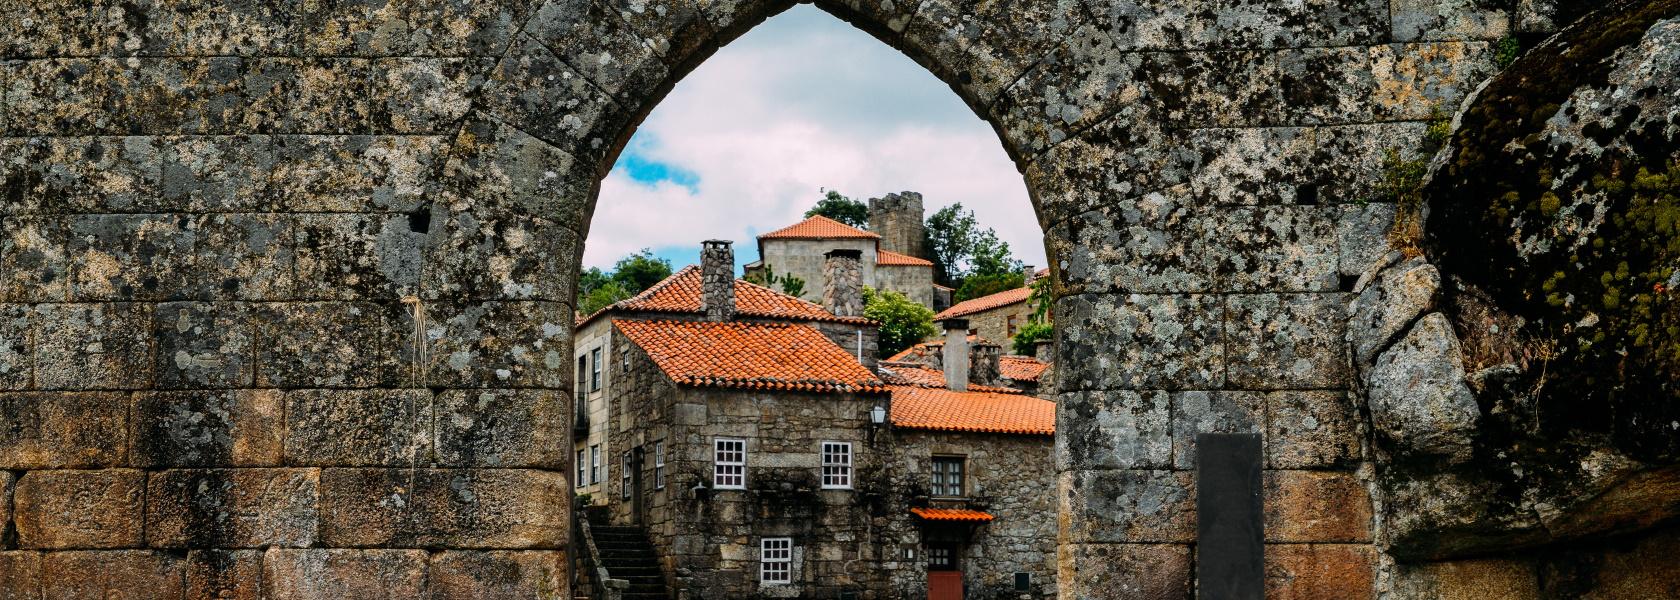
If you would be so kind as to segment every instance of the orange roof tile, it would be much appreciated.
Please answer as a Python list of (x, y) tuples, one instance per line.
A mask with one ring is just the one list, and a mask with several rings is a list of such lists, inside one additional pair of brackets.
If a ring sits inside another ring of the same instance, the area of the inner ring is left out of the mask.
[(884, 250), (877, 250), (877, 264), (891, 266), (934, 266), (931, 261), (912, 256)]
[(935, 321), (951, 318), (956, 318), (971, 314), (1027, 301), (1031, 295), (1032, 287), (1022, 287), (960, 302), (934, 316)]
[[(610, 310), (701, 314), (701, 279), (698, 266), (690, 265), (634, 297), (616, 303), (581, 320), (579, 326)], [(868, 319), (857, 317), (840, 317), (828, 312), (817, 304), (791, 296), (742, 280), (736, 279), (735, 284), (735, 300), (738, 314), (742, 316), (796, 320), (853, 323), (869, 323)]]
[(815, 215), (795, 224), (758, 236), (759, 240), (770, 239), (880, 239), (881, 235), (861, 230), (821, 215)]
[(885, 385), (851, 355), (810, 326), (801, 324), (692, 321), (646, 321), (621, 319), (614, 322), (615, 327), (650, 356), (663, 372), (679, 385), (739, 389), (845, 393), (883, 393), (888, 391)]
[(933, 521), (980, 522), (989, 522), (994, 520), (994, 516), (986, 512), (968, 509), (918, 508), (910, 508), (911, 513), (926, 520)]
[(1055, 406), (1052, 402), (1029, 396), (975, 391), (959, 392), (938, 388), (895, 385), (889, 386), (892, 391), (891, 418), (895, 426), (904, 428), (948, 431), (985, 432), (1038, 435), (1053, 435), (1055, 428)]
[[(895, 362), (906, 361), (919, 354), (926, 352), (937, 352), (942, 351), (943, 339), (915, 344), (884, 360)], [(971, 346), (980, 345), (997, 346), (997, 344), (979, 336), (970, 334), (966, 337)]]
[(1017, 381), (1037, 381), (1044, 371), (1048, 368), (1048, 364), (1031, 357), (1012, 355), (1000, 356), (1000, 374), (1005, 378)]
[[(884, 368), (881, 376), (890, 384), (943, 388), (947, 387), (943, 372), (931, 366), (919, 363), (907, 363), (884, 361), (880, 364)], [(1018, 394), (1023, 392), (1010, 388), (970, 384), (969, 390), (976, 391), (1009, 394)]]

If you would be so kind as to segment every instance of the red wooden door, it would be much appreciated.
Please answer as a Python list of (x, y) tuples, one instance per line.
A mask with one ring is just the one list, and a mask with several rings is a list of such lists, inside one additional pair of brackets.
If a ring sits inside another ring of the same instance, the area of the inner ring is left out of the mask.
[(928, 600), (963, 600), (963, 590), (962, 573), (958, 571), (929, 571), (928, 575), (929, 591)]

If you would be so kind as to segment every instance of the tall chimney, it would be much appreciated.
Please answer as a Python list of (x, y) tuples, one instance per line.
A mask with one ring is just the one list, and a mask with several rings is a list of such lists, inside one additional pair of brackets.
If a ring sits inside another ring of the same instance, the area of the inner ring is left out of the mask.
[(1024, 284), (1028, 285), (1032, 284), (1036, 270), (1035, 265), (1028, 264), (1023, 266), (1023, 280)]
[(1002, 348), (997, 343), (974, 343), (967, 348), (970, 355), (969, 379), (974, 385), (995, 386), (1001, 385), (1001, 376), (1000, 367)]
[(942, 322), (945, 329), (945, 340), (943, 346), (943, 367), (947, 388), (956, 391), (967, 391), (969, 383), (969, 372), (970, 362), (967, 335), (969, 322), (965, 319), (953, 318)]
[(701, 298), (701, 308), (708, 321), (729, 321), (734, 318), (736, 309), (734, 281), (734, 259), (731, 240), (705, 240), (703, 244), (700, 270), (702, 283)]
[(862, 291), (861, 250), (851, 249), (835, 249), (825, 253), (824, 282), (822, 305), (829, 312), (840, 317), (857, 317), (863, 314)]

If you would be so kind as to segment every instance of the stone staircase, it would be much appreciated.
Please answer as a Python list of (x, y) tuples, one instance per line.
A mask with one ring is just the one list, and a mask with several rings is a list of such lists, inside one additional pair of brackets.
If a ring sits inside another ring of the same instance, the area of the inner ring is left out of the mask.
[(589, 509), (586, 513), (595, 552), (594, 560), (599, 567), (603, 568), (611, 579), (628, 582), (628, 587), (621, 590), (613, 590), (613, 596), (625, 600), (669, 600), (669, 594), (653, 547), (645, 530), (641, 527), (608, 525), (605, 511)]

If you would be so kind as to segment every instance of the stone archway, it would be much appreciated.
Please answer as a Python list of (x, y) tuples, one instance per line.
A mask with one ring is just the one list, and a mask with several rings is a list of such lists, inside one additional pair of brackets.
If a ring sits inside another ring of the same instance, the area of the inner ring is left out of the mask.
[[(165, 596), (175, 590), (281, 597), (474, 597), (551, 592), (564, 582), (568, 452), (570, 294), (598, 180), (635, 124), (685, 71), (786, 3), (720, 0), (556, 0), (539, 4), (431, 0), (409, 3), (38, 3), (0, 8), (19, 27), (0, 33), (0, 191), (0, 409), (14, 427), (0, 432), (0, 520), (0, 579), (53, 598), (93, 591)], [(1063, 595), (1185, 596), (1191, 579), (1189, 435), (1204, 430), (1259, 430), (1266, 435), (1275, 585), (1291, 590), (1369, 590), (1376, 562), (1348, 378), (1342, 309), (1351, 280), (1382, 252), (1391, 203), (1365, 202), (1382, 178), (1384, 150), (1412, 148), (1436, 105), (1451, 105), (1493, 69), (1493, 48), (1511, 15), (1463, 3), (1318, 2), (1184, 8), (1173, 2), (920, 0), (826, 0), (819, 5), (921, 62), (994, 126), (1028, 181), (1058, 279), (1060, 438)]]

